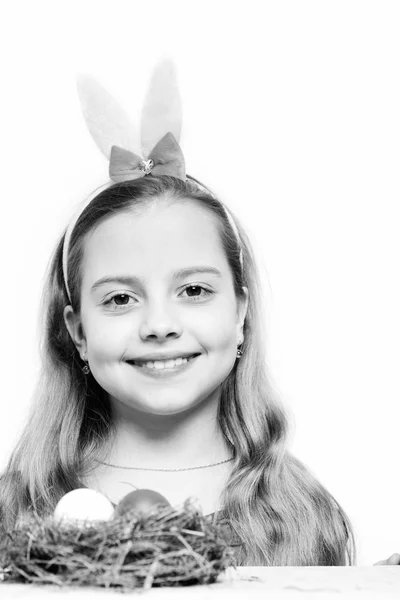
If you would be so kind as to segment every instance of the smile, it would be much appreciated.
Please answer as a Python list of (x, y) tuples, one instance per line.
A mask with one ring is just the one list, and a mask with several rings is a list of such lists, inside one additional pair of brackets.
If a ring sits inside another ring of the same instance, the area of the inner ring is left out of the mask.
[(190, 357), (173, 359), (165, 361), (149, 361), (145, 362), (128, 361), (128, 363), (144, 375), (146, 375), (157, 378), (165, 378), (185, 371), (191, 367), (192, 365), (200, 355), (197, 354)]

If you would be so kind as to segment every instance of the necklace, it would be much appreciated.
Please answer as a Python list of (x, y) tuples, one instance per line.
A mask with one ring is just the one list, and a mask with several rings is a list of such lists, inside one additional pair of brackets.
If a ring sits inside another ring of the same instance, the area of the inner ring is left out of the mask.
[(186, 468), (176, 469), (154, 469), (135, 467), (119, 466), (105, 462), (95, 459), (99, 463), (103, 465), (119, 469), (137, 470), (152, 471), (163, 471), (172, 472), (192, 470), (201, 469), (215, 466), (229, 462), (235, 458), (233, 456), (232, 458), (212, 464), (203, 466)]

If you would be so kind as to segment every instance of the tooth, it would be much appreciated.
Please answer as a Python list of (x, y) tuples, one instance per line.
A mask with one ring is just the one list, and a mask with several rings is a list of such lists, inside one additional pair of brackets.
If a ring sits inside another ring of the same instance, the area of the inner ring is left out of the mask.
[(164, 361), (159, 360), (153, 361), (148, 361), (144, 363), (136, 362), (136, 364), (144, 366), (148, 368), (153, 368), (161, 370), (165, 368), (172, 368), (175, 366), (179, 366), (183, 364), (187, 363), (190, 358), (191, 357), (185, 358), (180, 357), (176, 359), (171, 359)]

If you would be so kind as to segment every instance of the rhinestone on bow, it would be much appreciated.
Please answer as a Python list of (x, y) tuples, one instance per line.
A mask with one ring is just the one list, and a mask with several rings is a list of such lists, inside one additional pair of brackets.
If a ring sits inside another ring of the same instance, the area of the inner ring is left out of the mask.
[(150, 160), (142, 160), (140, 163), (140, 168), (144, 173), (146, 175), (150, 174), (154, 166), (154, 163), (152, 159), (148, 159)]

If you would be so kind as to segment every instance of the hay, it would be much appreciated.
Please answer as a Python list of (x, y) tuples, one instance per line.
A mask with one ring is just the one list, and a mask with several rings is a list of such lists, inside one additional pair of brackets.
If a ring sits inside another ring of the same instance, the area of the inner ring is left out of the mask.
[(182, 509), (158, 505), (150, 512), (140, 513), (133, 509), (113, 520), (81, 524), (58, 524), (50, 517), (43, 518), (33, 513), (0, 543), (0, 579), (6, 582), (18, 582), (48, 584), (60, 586), (94, 586), (108, 588), (119, 588), (122, 592), (138, 588), (145, 590), (154, 587), (215, 583), (219, 574), (229, 566), (236, 566), (234, 556), (222, 524), (212, 522), (212, 518), (204, 517), (188, 498)]

